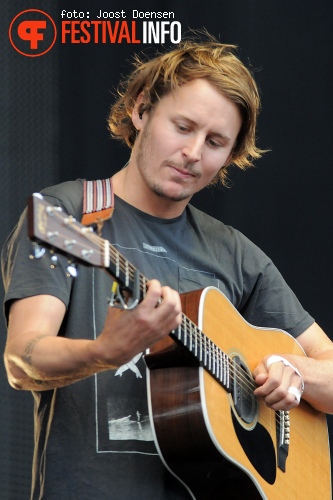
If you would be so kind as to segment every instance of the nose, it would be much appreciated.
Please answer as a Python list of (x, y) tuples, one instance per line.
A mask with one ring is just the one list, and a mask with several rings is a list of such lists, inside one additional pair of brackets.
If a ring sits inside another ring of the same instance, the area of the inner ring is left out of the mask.
[(191, 137), (187, 137), (186, 141), (183, 147), (182, 152), (183, 157), (189, 162), (196, 162), (200, 160), (202, 155), (203, 145), (203, 139), (198, 135), (196, 135)]

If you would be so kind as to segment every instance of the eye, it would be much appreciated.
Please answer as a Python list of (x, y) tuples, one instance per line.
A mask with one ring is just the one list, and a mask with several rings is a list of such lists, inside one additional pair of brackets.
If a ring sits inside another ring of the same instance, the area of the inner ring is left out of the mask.
[(222, 144), (221, 143), (217, 141), (212, 138), (208, 137), (207, 140), (208, 143), (211, 147), (216, 148), (222, 147)]
[(175, 122), (175, 125), (178, 131), (182, 133), (185, 133), (190, 132), (190, 128), (187, 124), (179, 122)]

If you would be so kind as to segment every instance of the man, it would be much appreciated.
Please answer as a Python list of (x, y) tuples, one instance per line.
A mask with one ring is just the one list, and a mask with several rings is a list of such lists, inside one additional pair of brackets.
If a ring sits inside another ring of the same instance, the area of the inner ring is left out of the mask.
[[(233, 53), (233, 48), (212, 40), (202, 43), (188, 40), (176, 49), (147, 62), (136, 61), (136, 66), (110, 114), (109, 127), (114, 136), (125, 141), (132, 149), (128, 165), (113, 176), (115, 207), (114, 216), (103, 224), (102, 235), (149, 279), (144, 300), (131, 311), (108, 307), (112, 279), (99, 270), (81, 265), (76, 279), (67, 272), (68, 259), (58, 254), (55, 266), (47, 252), (40, 258), (33, 258), (32, 244), (27, 240), (26, 220), (24, 214), (4, 250), (3, 269), (6, 290), (5, 309), (8, 320), (8, 337), (5, 359), (9, 381), (14, 388), (33, 391), (36, 408), (32, 498), (65, 499), (190, 499), (188, 490), (168, 472), (158, 457), (148, 416), (143, 353), (179, 326), (182, 320), (179, 294), (212, 285), (222, 290), (248, 322), (259, 326), (282, 328), (295, 336), (309, 357), (273, 353), (258, 361), (254, 374), (256, 385), (255, 394), (264, 398), (266, 405), (275, 410), (288, 410), (297, 407), (302, 397), (319, 411), (333, 412), (333, 344), (300, 304), (268, 257), (237, 231), (209, 217), (189, 204), (192, 196), (209, 184), (226, 178), (227, 167), (232, 164), (244, 169), (263, 153), (255, 145), (256, 120), (259, 108), (258, 92), (253, 77)], [(75, 180), (43, 191), (48, 200), (79, 219), (82, 211), (83, 183)]]

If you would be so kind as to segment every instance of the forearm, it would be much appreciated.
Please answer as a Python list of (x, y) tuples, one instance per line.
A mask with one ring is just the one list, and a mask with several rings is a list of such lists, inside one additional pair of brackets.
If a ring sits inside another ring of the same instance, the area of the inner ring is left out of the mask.
[(155, 343), (166, 336), (181, 323), (182, 318), (179, 294), (168, 287), (162, 287), (155, 279), (149, 283), (146, 297), (134, 310), (126, 311), (116, 308), (108, 308), (104, 327), (96, 339), (75, 339), (59, 336), (58, 334), (64, 315), (64, 306), (59, 300), (48, 296), (34, 297), (15, 302), (11, 308), (5, 357), (9, 382), (14, 388), (29, 390), (45, 390), (65, 386), (99, 372), (116, 368), (126, 363)]
[(77, 340), (54, 336), (41, 335), (37, 337), (29, 338), (25, 341), (21, 337), (19, 346), (12, 344), (7, 347), (5, 354), (5, 363), (7, 371), (9, 383), (14, 389), (29, 390), (46, 390), (65, 386), (104, 370), (114, 367), (113, 365), (103, 362), (96, 357), (94, 349), (94, 340), (77, 339)]
[(303, 377), (305, 389), (303, 395), (303, 399), (309, 403), (316, 409), (326, 413), (333, 414), (333, 365), (332, 352), (320, 355), (315, 359), (306, 357), (292, 356), (288, 357), (293, 364), (297, 367)]

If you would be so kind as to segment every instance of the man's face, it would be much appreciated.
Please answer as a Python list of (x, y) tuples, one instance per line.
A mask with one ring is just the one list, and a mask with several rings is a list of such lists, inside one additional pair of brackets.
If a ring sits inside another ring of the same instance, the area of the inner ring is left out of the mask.
[(146, 192), (173, 202), (189, 201), (193, 194), (199, 191), (206, 186), (215, 178), (221, 167), (228, 163), (232, 150), (241, 127), (241, 116), (236, 105), (217, 91), (207, 80), (197, 79), (183, 85), (175, 91), (162, 98), (149, 112), (145, 112), (140, 119), (136, 109), (133, 113), (132, 120), (139, 132), (133, 151), (132, 160), (136, 164), (138, 181)]

